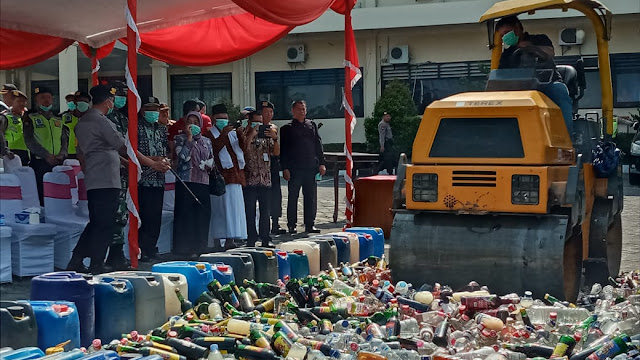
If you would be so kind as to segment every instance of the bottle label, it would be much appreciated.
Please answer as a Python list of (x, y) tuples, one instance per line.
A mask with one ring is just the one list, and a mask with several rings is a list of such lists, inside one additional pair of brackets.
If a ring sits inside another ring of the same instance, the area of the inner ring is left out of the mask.
[(275, 350), (284, 357), (287, 355), (290, 349), (291, 345), (284, 336), (279, 336), (274, 339), (273, 344)]
[(557, 358), (562, 357), (566, 354), (567, 348), (568, 350), (569, 345), (564, 343), (558, 343), (554, 349), (551, 358)]

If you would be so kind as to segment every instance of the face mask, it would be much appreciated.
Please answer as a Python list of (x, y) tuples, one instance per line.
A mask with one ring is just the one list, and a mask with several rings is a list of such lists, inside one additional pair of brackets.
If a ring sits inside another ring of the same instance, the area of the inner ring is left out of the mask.
[(82, 102), (80, 102), (77, 103), (76, 107), (79, 112), (84, 112), (88, 111), (89, 107), (89, 103), (80, 101)]
[(113, 108), (109, 108), (106, 114), (106, 115), (110, 115), (113, 111)]
[(39, 105), (39, 107), (42, 111), (47, 112), (51, 110), (52, 109), (52, 105), (47, 106), (41, 105)]
[(196, 136), (200, 134), (201, 133), (201, 129), (198, 125), (192, 124), (188, 125), (190, 126), (191, 132), (193, 136)]
[(252, 122), (251, 125), (253, 128), (257, 128), (262, 124), (259, 122)]
[(159, 112), (157, 111), (145, 111), (144, 114), (144, 118), (150, 123), (154, 123), (158, 122), (159, 116)]
[(114, 105), (115, 107), (119, 109), (123, 107), (126, 103), (127, 97), (123, 96), (115, 96)]
[(502, 40), (506, 47), (510, 47), (515, 45), (518, 43), (519, 37), (515, 34), (514, 30), (510, 31), (504, 35), (503, 34)]
[(244, 119), (246, 120), (242, 120), (242, 125), (243, 127), (247, 127), (248, 124), (248, 120)]
[(76, 104), (74, 102), (70, 101), (71, 102), (67, 102), (67, 106), (70, 111), (72, 111), (76, 109)]
[(216, 126), (220, 129), (222, 129), (228, 125), (229, 120), (227, 119), (216, 119)]

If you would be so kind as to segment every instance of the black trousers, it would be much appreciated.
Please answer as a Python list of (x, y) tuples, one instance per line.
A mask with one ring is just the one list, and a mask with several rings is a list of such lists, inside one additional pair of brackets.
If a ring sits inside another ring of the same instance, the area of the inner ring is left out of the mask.
[(288, 185), (287, 223), (290, 228), (296, 226), (298, 212), (297, 207), (300, 189), (302, 188), (303, 197), (304, 219), (304, 223), (305, 227), (312, 227), (315, 223), (317, 208), (317, 184), (315, 178), (318, 169), (304, 169), (290, 170), (290, 179)]
[[(246, 186), (243, 190), (247, 228), (247, 232), (248, 236), (247, 241), (247, 246), (254, 246), (257, 240), (260, 239), (262, 243), (268, 245), (270, 238), (269, 234), (270, 228), (270, 206), (271, 188), (262, 186)], [(256, 214), (256, 202), (258, 202), (260, 210), (259, 227), (259, 232), (256, 231), (256, 226), (255, 222)]]
[(392, 175), (394, 170), (394, 161), (398, 160), (394, 158), (393, 143), (393, 139), (385, 139), (385, 148), (384, 152), (380, 153), (379, 164), (379, 171), (386, 170), (389, 175)]
[(19, 150), (11, 149), (10, 151), (12, 152), (19, 157), (20, 157), (22, 164), (22, 166), (29, 166), (30, 162), (30, 155), (29, 151), (25, 150)]
[(282, 195), (280, 175), (278, 170), (271, 172), (272, 185), (269, 189), (270, 199), (270, 215), (276, 224), (278, 220), (282, 215)]
[(52, 171), (53, 167), (44, 159), (40, 159), (33, 157), (30, 162), (30, 165), (33, 169), (35, 174), (39, 198), (41, 206), (45, 205), (44, 204), (43, 199), (43, 177), (45, 173)]
[(82, 258), (91, 257), (91, 265), (96, 267), (97, 263), (101, 264), (105, 257), (107, 249), (113, 240), (113, 231), (116, 224), (116, 215), (118, 207), (118, 196), (120, 189), (114, 188), (108, 188), (104, 189), (96, 189), (88, 190), (87, 193), (89, 216), (89, 221), (80, 237), (78, 242), (74, 250), (74, 257)]
[[(208, 243), (208, 237), (211, 212), (211, 204), (209, 192), (209, 185), (190, 182), (186, 182), (187, 186), (196, 196), (202, 205), (199, 205), (181, 182), (177, 181), (176, 186), (174, 216), (173, 239), (173, 252), (177, 254), (184, 255), (200, 254), (205, 250)], [(216, 216), (222, 216), (217, 213)]]
[(139, 245), (143, 255), (151, 256), (157, 253), (156, 245), (160, 232), (161, 226), (163, 202), (164, 187), (157, 187), (141, 186), (138, 188), (139, 212), (142, 223), (138, 233), (139, 235)]

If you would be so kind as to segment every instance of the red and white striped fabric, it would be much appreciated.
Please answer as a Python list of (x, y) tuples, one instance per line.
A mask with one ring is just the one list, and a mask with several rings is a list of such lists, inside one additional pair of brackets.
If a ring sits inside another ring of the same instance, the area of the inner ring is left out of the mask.
[(163, 203), (163, 210), (170, 211), (174, 211), (175, 201), (175, 195), (176, 179), (172, 172), (165, 172), (165, 185)]
[(8, 223), (15, 223), (15, 214), (21, 212), (23, 209), (21, 188), (19, 178), (13, 174), (0, 173), (0, 207), (1, 211), (5, 216), (5, 221)]
[(76, 204), (78, 200), (78, 196), (77, 183), (76, 174), (72, 166), (62, 165), (53, 167), (53, 172), (64, 173), (69, 177), (70, 185), (71, 192), (72, 204)]
[(53, 216), (58, 217), (65, 217), (74, 213), (73, 208), (69, 176), (63, 172), (49, 172), (44, 175), (43, 184), (44, 201), (45, 213), (47, 217)]
[(63, 163), (63, 165), (72, 167), (76, 176), (77, 176), (80, 171), (81, 173), (81, 166), (79, 160), (75, 159), (65, 159)]
[(36, 207), (40, 207), (40, 202), (38, 196), (37, 184), (35, 174), (33, 168), (27, 166), (23, 166), (13, 170), (13, 174), (17, 176), (19, 180), (22, 191), (22, 198), (24, 208)]

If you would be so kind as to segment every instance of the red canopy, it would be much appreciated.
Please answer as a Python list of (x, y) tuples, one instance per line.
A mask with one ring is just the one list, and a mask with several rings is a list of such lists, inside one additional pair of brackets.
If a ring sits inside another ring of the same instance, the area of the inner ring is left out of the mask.
[[(261, 50), (284, 36), (296, 26), (311, 22), (321, 15), (331, 6), (344, 9), (343, 0), (287, 0), (287, 6), (282, 6), (282, 0), (183, 0), (177, 8), (174, 0), (138, 0), (136, 24), (140, 32), (142, 41), (140, 52), (155, 59), (176, 65), (193, 66), (207, 66), (238, 60)], [(58, 0), (55, 7), (50, 6), (49, 0), (23, 0), (20, 7), (12, 6), (7, 2), (0, 2), (0, 18), (2, 25), (0, 29), (0, 69), (11, 69), (35, 64), (58, 53), (67, 47), (75, 40), (92, 48), (99, 49), (118, 40), (126, 43), (125, 35), (126, 27), (122, 3), (116, 1), (104, 3), (73, 0)], [(100, 14), (100, 21), (92, 17), (86, 14)]]

